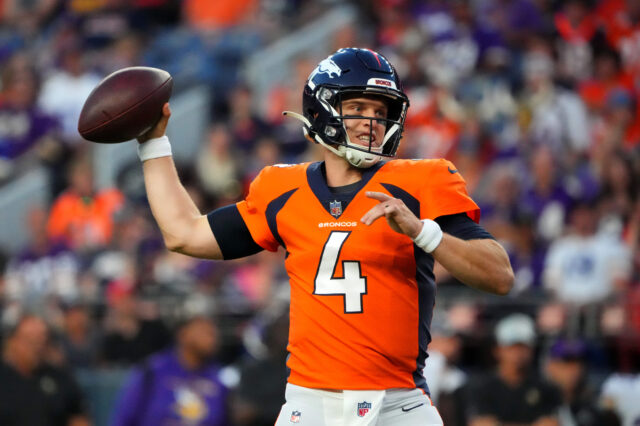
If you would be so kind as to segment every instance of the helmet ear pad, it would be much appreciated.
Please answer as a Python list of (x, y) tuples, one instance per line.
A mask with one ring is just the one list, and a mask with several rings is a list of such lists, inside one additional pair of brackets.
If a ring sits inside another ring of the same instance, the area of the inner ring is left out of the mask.
[(311, 131), (328, 143), (333, 144), (342, 144), (346, 142), (347, 138), (346, 129), (343, 123), (340, 105), (337, 99), (337, 89), (330, 97), (326, 94), (332, 89), (323, 86), (311, 92), (316, 101), (317, 105), (311, 109), (313, 115)]

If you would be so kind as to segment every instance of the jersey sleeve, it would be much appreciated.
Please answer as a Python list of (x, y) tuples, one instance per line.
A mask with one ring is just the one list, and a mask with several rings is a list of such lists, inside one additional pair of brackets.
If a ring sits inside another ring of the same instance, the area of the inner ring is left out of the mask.
[(216, 239), (225, 260), (240, 258), (260, 252), (263, 248), (256, 243), (238, 210), (237, 205), (234, 204), (216, 209), (207, 215), (210, 227)]
[(440, 160), (433, 163), (425, 178), (423, 178), (426, 182), (422, 189), (420, 194), (421, 216), (423, 218), (434, 219), (442, 216), (460, 213), (466, 213), (469, 218), (478, 224), (480, 217), (480, 210), (476, 203), (472, 200), (467, 191), (465, 181), (452, 163), (447, 160)]
[(237, 203), (236, 205), (254, 241), (261, 247), (270, 251), (276, 251), (279, 244), (272, 233), (268, 223), (266, 212), (268, 206), (274, 197), (271, 196), (272, 189), (269, 184), (268, 168), (264, 168), (260, 173), (253, 181), (250, 185), (249, 191), (245, 199)]
[(436, 219), (436, 221), (441, 227), (442, 231), (463, 240), (486, 239), (495, 239), (489, 232), (480, 225), (472, 220), (464, 213), (457, 213), (459, 214), (441, 216)]

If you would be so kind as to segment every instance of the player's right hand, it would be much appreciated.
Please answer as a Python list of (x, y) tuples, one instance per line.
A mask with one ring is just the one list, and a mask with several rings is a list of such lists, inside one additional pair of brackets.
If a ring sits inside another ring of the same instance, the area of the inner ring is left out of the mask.
[(423, 224), (408, 208), (401, 199), (394, 198), (382, 192), (367, 191), (365, 195), (369, 198), (371, 198), (380, 202), (372, 208), (361, 218), (361, 222), (368, 226), (381, 217), (385, 217), (390, 227), (396, 232), (404, 234), (413, 239), (419, 234), (423, 226)]
[(170, 106), (168, 102), (163, 105), (162, 116), (154, 126), (148, 131), (142, 135), (137, 138), (138, 143), (143, 143), (150, 139), (161, 137), (165, 134), (167, 125), (171, 114)]

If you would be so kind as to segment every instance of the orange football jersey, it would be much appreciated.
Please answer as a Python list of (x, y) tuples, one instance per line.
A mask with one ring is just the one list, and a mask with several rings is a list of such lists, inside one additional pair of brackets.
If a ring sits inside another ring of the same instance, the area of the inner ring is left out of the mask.
[(409, 237), (393, 231), (382, 217), (368, 227), (360, 222), (361, 217), (378, 202), (365, 196), (366, 191), (383, 192), (400, 199), (419, 217), (433, 219), (445, 215), (465, 213), (477, 223), (480, 210), (467, 194), (465, 182), (452, 164), (445, 160), (394, 160), (365, 169), (362, 179), (352, 193), (332, 193), (327, 186), (320, 163), (272, 166), (263, 169), (252, 183), (247, 196), (237, 207), (255, 242), (265, 249), (275, 251), (280, 244), (286, 251), (285, 266), (289, 276), (291, 290), (289, 352), (290, 383), (311, 388), (348, 389), (427, 388), (422, 372), (430, 339), (429, 329), (435, 298), (435, 284), (433, 272), (433, 257), (415, 246)]

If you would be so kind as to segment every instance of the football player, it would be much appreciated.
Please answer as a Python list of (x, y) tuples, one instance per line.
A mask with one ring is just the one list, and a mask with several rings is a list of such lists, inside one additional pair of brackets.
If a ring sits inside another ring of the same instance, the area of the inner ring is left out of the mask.
[(506, 252), (478, 223), (480, 210), (467, 193), (465, 182), (453, 164), (445, 160), (393, 160), (400, 142), (409, 103), (394, 67), (381, 55), (368, 49), (344, 48), (322, 61), (310, 75), (303, 91), (303, 114), (285, 112), (301, 121), (306, 138), (325, 147), (324, 162), (268, 166), (255, 178), (244, 201), (201, 215), (180, 182), (171, 157), (171, 147), (164, 133), (171, 111), (166, 103), (161, 121), (139, 140), (138, 152), (143, 165), (147, 195), (168, 249), (192, 256), (215, 259), (232, 259), (282, 247), (288, 253), (285, 262), (291, 289), (287, 398), (276, 424), (325, 425), (442, 425), (442, 420), (430, 400), (427, 382), (422, 374), (430, 338), (429, 329), (435, 300), (434, 260), (438, 261), (455, 277), (470, 286), (496, 294), (508, 294), (514, 276)]

